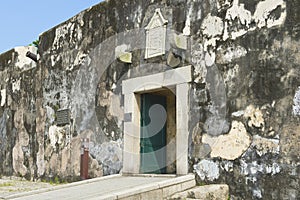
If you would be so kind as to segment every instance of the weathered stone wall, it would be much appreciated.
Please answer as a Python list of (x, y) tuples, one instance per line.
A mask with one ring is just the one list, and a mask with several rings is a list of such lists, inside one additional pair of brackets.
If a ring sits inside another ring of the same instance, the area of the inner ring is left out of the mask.
[(31, 177), (36, 175), (34, 171), (36, 154), (36, 123), (35, 119), (36, 115), (36, 92), (35, 88), (36, 82), (36, 63), (25, 57), (26, 52), (29, 50), (36, 53), (36, 47), (18, 47), (0, 55), (0, 86), (1, 90), (0, 119), (0, 145), (1, 149), (0, 156), (0, 174), (9, 175), (13, 173), (23, 176)]
[[(190, 128), (189, 160), (190, 172), (195, 172), (198, 182), (211, 183), (225, 183), (229, 185), (232, 199), (297, 199), (299, 192), (300, 139), (299, 135), (300, 91), (299, 50), (300, 4), (293, 0), (266, 0), (262, 1), (226, 0), (153, 0), (149, 1), (119, 0), (109, 0), (84, 11), (71, 19), (40, 35), (39, 53), (40, 57), (37, 68), (20, 67), (12, 50), (0, 56), (1, 105), (0, 109), (1, 173), (41, 177), (46, 176), (74, 177), (79, 176), (79, 167), (81, 138), (90, 137), (90, 177), (119, 173), (122, 168), (124, 105), (122, 93), (122, 80), (155, 73), (187, 65), (193, 65), (193, 80), (190, 91)], [(157, 7), (167, 22), (166, 46), (164, 55), (144, 60), (146, 42), (145, 29)], [(58, 109), (69, 109), (71, 114), (71, 125), (62, 127), (58, 127), (55, 120)]]

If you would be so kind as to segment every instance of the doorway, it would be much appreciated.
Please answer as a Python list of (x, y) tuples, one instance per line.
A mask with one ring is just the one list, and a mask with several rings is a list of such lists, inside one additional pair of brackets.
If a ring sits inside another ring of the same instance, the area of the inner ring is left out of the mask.
[(166, 124), (167, 120), (166, 101), (166, 97), (161, 95), (149, 94), (141, 94), (141, 126), (140, 150), (141, 160), (141, 164), (140, 169), (141, 173), (151, 173), (162, 174), (166, 173), (166, 149), (165, 151), (166, 143)]
[[(122, 82), (122, 92), (124, 96), (124, 139), (123, 162), (123, 174), (156, 173), (175, 173), (178, 175), (183, 175), (188, 173), (188, 147), (189, 93), (190, 88), (189, 84), (192, 80), (192, 71), (191, 66), (186, 66), (155, 74), (128, 79)], [(148, 127), (152, 120), (154, 120), (154, 126), (150, 130), (155, 130), (150, 132), (145, 128), (140, 127)], [(165, 113), (166, 122), (164, 123), (162, 116)], [(149, 158), (142, 154), (148, 154)], [(152, 113), (152, 119), (149, 114), (149, 113)], [(145, 115), (148, 111), (149, 116)], [(141, 120), (144, 116), (145, 119)]]
[(140, 134), (141, 132), (140, 141), (140, 173), (169, 174), (176, 174), (176, 105), (175, 88), (166, 88), (155, 92), (140, 94), (140, 114), (141, 112), (140, 121)]

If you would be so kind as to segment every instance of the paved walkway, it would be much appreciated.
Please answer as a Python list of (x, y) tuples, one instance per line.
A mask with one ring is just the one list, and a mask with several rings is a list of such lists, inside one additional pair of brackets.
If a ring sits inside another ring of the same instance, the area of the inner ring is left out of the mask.
[(48, 188), (50, 188), (58, 186), (57, 184), (52, 184), (44, 182), (38, 181), (30, 181), (26, 180), (23, 178), (19, 177), (15, 177), (11, 176), (12, 177), (4, 177), (0, 178), (0, 199), (1, 199), (7, 196), (15, 195), (21, 193)]
[(159, 186), (164, 186), (172, 184), (181, 183), (192, 178), (180, 177), (175, 178), (175, 176), (128, 176), (114, 175), (105, 177), (87, 180), (55, 187), (38, 190), (4, 197), (3, 199), (30, 200), (39, 200), (62, 199), (66, 200), (89, 199), (105, 199), (105, 197), (110, 197), (110, 199), (114, 199), (123, 195), (125, 197), (129, 195), (133, 194), (139, 191), (146, 190), (151, 188), (157, 189), (161, 187)]

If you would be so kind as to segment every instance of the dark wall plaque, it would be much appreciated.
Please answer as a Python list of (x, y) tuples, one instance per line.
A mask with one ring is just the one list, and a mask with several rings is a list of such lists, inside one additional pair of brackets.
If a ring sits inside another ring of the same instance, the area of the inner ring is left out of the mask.
[(63, 110), (58, 110), (56, 113), (56, 124), (62, 126), (68, 124), (70, 124), (70, 110), (68, 109), (61, 109)]

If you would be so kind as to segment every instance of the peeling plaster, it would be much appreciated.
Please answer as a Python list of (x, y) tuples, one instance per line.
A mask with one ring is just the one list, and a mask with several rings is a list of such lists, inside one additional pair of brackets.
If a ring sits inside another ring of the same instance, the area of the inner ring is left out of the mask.
[(186, 16), (186, 20), (184, 29), (183, 30), (183, 35), (186, 36), (190, 36), (191, 32), (190, 31), (191, 22), (192, 8), (193, 10), (192, 6), (190, 6)]
[(53, 124), (53, 123), (55, 120), (55, 112), (50, 106), (46, 106), (47, 119), (49, 122), (49, 124)]
[(51, 126), (50, 125), (49, 131), (49, 135), (50, 143), (53, 148), (56, 148), (56, 144), (61, 144), (63, 143), (63, 139), (65, 135), (65, 129), (63, 127), (59, 127), (55, 125)]
[(6, 89), (2, 89), (1, 92), (1, 104), (0, 105), (3, 107), (5, 105), (6, 101)]
[(227, 10), (225, 19), (226, 19), (225, 31), (223, 31), (227, 34), (224, 34), (223, 39), (226, 40), (229, 36), (228, 30), (227, 28), (229, 27), (236, 26), (236, 24), (234, 24), (234, 20), (237, 19), (242, 26), (243, 27), (239, 27), (236, 31), (230, 31), (231, 38), (234, 39), (235, 39), (247, 33), (250, 25), (252, 16), (251, 17), (251, 12), (247, 10), (244, 8), (244, 4), (240, 4), (239, 6), (239, 0), (234, 0), (233, 5), (232, 7)]
[[(226, 11), (226, 15), (224, 19), (222, 19), (216, 16), (212, 16), (210, 12), (204, 19), (202, 23), (200, 28), (204, 38), (204, 50), (206, 53), (205, 60), (207, 66), (211, 66), (215, 61), (215, 49), (217, 41), (222, 40), (226, 40), (230, 38), (234, 40), (239, 37), (244, 36), (247, 32), (256, 30), (257, 28), (261, 28), (265, 26), (269, 28), (274, 26), (283, 24), (286, 18), (286, 14), (285, 3), (281, 0), (276, 3), (273, 2), (277, 0), (267, 0), (262, 3), (260, 2), (257, 7), (253, 17), (249, 10), (245, 9), (244, 4), (239, 4), (239, 0), (234, 0), (232, 6)], [(274, 17), (270, 17), (272, 11), (276, 9), (278, 5), (281, 6), (282, 12), (279, 19), (274, 19)], [(270, 8), (266, 8), (266, 5), (272, 3), (275, 5)], [(249, 25), (253, 22), (257, 23), (251, 26)], [(236, 24), (236, 20), (238, 20), (238, 24)], [(245, 53), (239, 52), (243, 55)]]
[(63, 41), (66, 40), (65, 36), (69, 34), (71, 38), (70, 39), (69, 41), (71, 44), (73, 37), (74, 34), (73, 34), (75, 27), (75, 25), (73, 23), (69, 22), (69, 23), (59, 26), (55, 29), (55, 39), (54, 37), (53, 47), (58, 48), (56, 49), (63, 47), (64, 43)]
[(245, 162), (247, 161), (241, 160), (240, 161), (240, 166), (241, 174), (245, 175), (252, 179), (255, 183), (256, 179), (255, 176), (258, 176), (259, 173), (268, 174), (274, 175), (279, 173), (281, 171), (281, 167), (277, 163), (273, 162), (272, 164), (267, 164), (261, 163), (263, 164), (258, 164), (257, 161), (254, 161), (250, 163)]
[(227, 171), (228, 172), (232, 172), (233, 170), (233, 166), (234, 166), (232, 161), (224, 161), (223, 161), (221, 166), (220, 164), (221, 169)]
[(230, 63), (236, 59), (243, 57), (247, 55), (247, 51), (244, 47), (240, 46), (233, 46), (225, 47), (221, 45), (217, 49), (217, 58), (216, 62), (222, 64), (226, 64)]
[[(15, 173), (19, 173), (23, 176), (25, 176), (27, 172), (27, 167), (24, 165), (25, 157), (30, 155), (24, 155), (25, 151), (23, 149), (24, 147), (27, 148), (29, 144), (29, 136), (24, 126), (24, 110), (22, 109), (18, 109), (20, 110), (17, 110), (14, 116), (14, 123), (18, 132), (18, 135), (15, 146), (14, 146), (12, 151), (13, 161), (13, 168), (15, 172)], [(31, 164), (33, 163), (28, 163)]]
[(25, 176), (27, 172), (27, 169), (25, 165), (24, 164), (24, 153), (22, 149), (22, 146), (20, 144), (16, 144), (13, 149), (12, 153), (13, 159), (13, 168), (15, 172), (21, 174), (23, 176)]
[(45, 171), (45, 162), (44, 157), (45, 153), (44, 155), (44, 150), (43, 145), (40, 145), (39, 143), (39, 149), (38, 147), (39, 151), (37, 153), (37, 158), (36, 162), (37, 170), (38, 175), (40, 176), (44, 175)]
[(250, 137), (247, 132), (242, 122), (234, 121), (233, 120), (232, 125), (230, 132), (226, 135), (222, 135), (217, 137), (213, 137), (207, 134), (203, 135), (202, 139), (202, 143), (209, 144), (211, 148), (211, 157), (219, 157), (230, 160), (233, 160), (241, 156), (247, 149), (250, 145), (251, 141), (250, 142)]
[[(274, 0), (267, 0), (258, 4), (255, 12), (253, 16), (249, 10), (245, 9), (244, 4), (239, 4), (239, 0), (234, 0), (232, 6), (226, 11), (226, 15), (224, 19), (222, 19), (216, 16), (212, 16), (210, 12), (204, 19), (202, 23), (200, 28), (204, 38), (203, 46), (206, 53), (205, 56), (205, 61), (207, 66), (211, 66), (214, 64), (216, 56), (215, 54), (216, 49), (215, 49), (217, 41), (222, 40), (226, 40), (230, 38), (234, 40), (239, 37), (244, 36), (247, 32), (256, 30), (257, 28), (261, 28), (265, 26), (269, 28), (274, 26), (283, 24), (285, 20), (286, 16), (285, 2), (281, 0), (277, 2)], [(245, 55), (246, 54), (245, 50), (239, 48), (236, 53), (234, 53), (230, 56), (228, 54), (228, 62), (231, 62), (231, 60)], [(281, 6), (282, 11), (279, 19), (274, 19), (274, 17), (270, 17), (272, 11), (276, 9), (279, 6)], [(269, 8), (265, 6), (269, 4), (275, 4)], [(249, 26), (253, 22), (257, 24)], [(238, 20), (238, 24), (236, 24), (236, 20)]]
[(223, 10), (228, 9), (232, 4), (231, 0), (217, 0), (217, 8), (219, 12)]
[[(210, 67), (215, 63), (215, 59), (216, 57), (215, 52), (211, 51), (209, 54), (208, 51), (205, 55), (205, 62), (206, 66)], [(210, 41), (212, 41), (211, 39)]]
[(239, 4), (239, 0), (234, 0), (233, 2), (233, 6), (227, 10), (226, 16), (225, 19), (233, 21), (233, 20), (238, 19), (241, 24), (247, 26), (245, 27), (249, 27), (249, 25), (251, 22), (251, 17), (252, 19), (251, 12), (247, 10), (244, 8), (244, 4)]
[(253, 196), (258, 198), (262, 198), (262, 194), (260, 189), (254, 189), (253, 192)]
[(227, 70), (224, 74), (224, 82), (228, 84), (230, 89), (231, 85), (232, 86), (231, 82), (232, 82), (234, 78), (238, 77), (239, 71), (239, 65), (235, 65), (234, 67)]
[(29, 46), (25, 47), (15, 47), (14, 50), (18, 55), (17, 59), (17, 63), (16, 61), (15, 66), (22, 70), (27, 70), (36, 67), (36, 62), (27, 57), (26, 56), (27, 51), (29, 51), (34, 54), (37, 54), (37, 48), (33, 46)]
[(90, 152), (93, 157), (103, 165), (104, 173), (106, 175), (108, 174), (119, 173), (122, 167), (123, 152), (122, 147), (123, 149), (123, 144), (121, 140), (119, 140), (115, 141), (105, 142), (100, 145), (91, 143), (90, 148)]
[(231, 115), (234, 117), (240, 117), (244, 115), (244, 111), (235, 111), (237, 112), (233, 112)]
[(205, 54), (205, 63), (207, 66), (211, 66), (215, 63), (216, 55), (215, 51), (216, 43), (221, 37), (224, 27), (224, 25), (222, 19), (216, 16), (211, 16), (210, 12), (205, 19), (203, 21), (201, 25), (202, 34), (204, 35), (204, 41), (203, 48), (206, 53)]
[(255, 148), (255, 150), (259, 156), (260, 156), (264, 155), (268, 153), (279, 154), (280, 150), (279, 141), (279, 139), (270, 139), (261, 137), (257, 135), (256, 135), (254, 136), (253, 137), (253, 141), (251, 146)]
[[(67, 66), (66, 70), (71, 71), (73, 70), (75, 66), (78, 66), (84, 64), (85, 61), (90, 60), (88, 56), (88, 55), (80, 51), (77, 55), (73, 64), (71, 64), (68, 68)], [(53, 60), (52, 66), (56, 65), (55, 64), (55, 61)], [(88, 59), (86, 58), (88, 57)]]
[[(264, 1), (260, 1), (257, 5), (256, 10), (253, 17), (259, 28), (261, 28), (265, 26), (267, 26), (267, 28), (271, 28), (271, 27), (280, 25), (284, 23), (286, 18), (286, 3), (282, 0), (266, 0)], [(270, 13), (278, 7), (281, 7), (281, 14), (279, 18), (278, 19), (274, 19), (274, 17), (271, 17), (270, 19)]]
[(300, 85), (295, 93), (295, 95), (293, 101), (293, 114), (296, 116), (300, 116)]
[(20, 79), (16, 80), (18, 81), (12, 82), (12, 90), (14, 94), (16, 91), (20, 91), (21, 81), (21, 77)]
[(250, 105), (245, 109), (244, 116), (245, 118), (249, 118), (248, 125), (251, 127), (262, 128), (264, 131), (264, 120), (263, 115), (261, 111), (259, 108), (255, 108), (254, 105)]
[[(233, 40), (246, 34), (247, 32), (256, 30), (257, 28), (261, 28), (265, 27), (269, 28), (280, 25), (284, 24), (286, 17), (286, 3), (282, 0), (276, 1), (278, 0), (269, 0), (261, 1), (257, 4), (256, 9), (252, 17), (250, 10), (245, 9), (244, 4), (239, 4), (239, 0), (234, 0), (232, 7), (227, 10), (225, 20), (225, 28), (223, 36), (223, 40), (227, 40), (229, 38), (233, 39)], [(281, 7), (281, 13), (279, 18), (277, 19), (273, 16), (271, 16), (271, 12), (275, 10), (277, 7)], [(239, 22), (239, 25), (235, 23), (236, 18)], [(229, 31), (229, 29), (235, 29), (235, 31)], [(255, 24), (251, 25), (253, 21)]]
[(209, 160), (201, 160), (198, 164), (194, 165), (194, 169), (197, 174), (200, 178), (201, 180), (205, 180), (206, 178), (210, 181), (212, 181), (219, 178), (219, 169), (218, 165), (214, 162)]
[(223, 31), (224, 25), (224, 24), (221, 18), (217, 17), (218, 16), (213, 16), (209, 13), (203, 21), (201, 26), (202, 32), (207, 38), (212, 38), (217, 36), (221, 36)]

